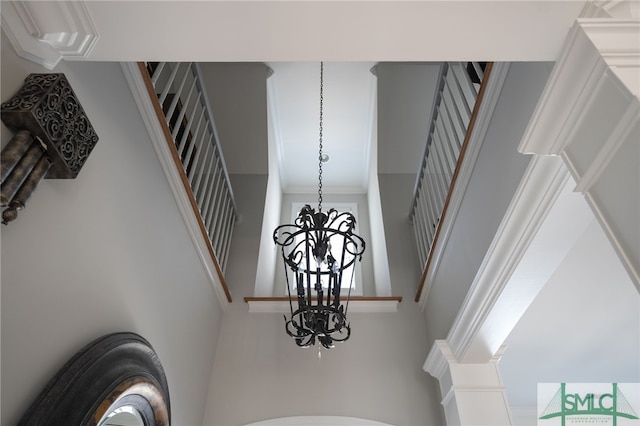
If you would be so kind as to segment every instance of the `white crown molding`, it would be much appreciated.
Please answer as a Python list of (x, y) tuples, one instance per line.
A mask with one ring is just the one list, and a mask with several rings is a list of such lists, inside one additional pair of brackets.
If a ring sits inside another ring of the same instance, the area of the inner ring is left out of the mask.
[(575, 190), (582, 193), (586, 193), (608, 167), (616, 153), (638, 123), (640, 115), (640, 103), (636, 102), (628, 103), (625, 113), (620, 118), (613, 131), (602, 145), (600, 149), (589, 166), (582, 174)]
[(581, 13), (580, 12), (580, 17), (585, 18), (609, 18), (611, 17), (610, 13), (606, 9), (607, 3), (610, 3), (610, 1), (596, 1), (592, 0), (586, 2)]
[(640, 289), (640, 245), (637, 238), (640, 228), (632, 217), (637, 217), (640, 200), (637, 171), (640, 167), (640, 158), (630, 153), (637, 149), (637, 135), (640, 116), (640, 19), (579, 19), (573, 26), (560, 58), (556, 64), (518, 149), (522, 152), (544, 155), (560, 155), (577, 183), (576, 190), (584, 195), (636, 286)]
[(49, 69), (54, 69), (61, 59), (72, 60), (79, 60), (88, 57), (99, 38), (97, 29), (84, 1), (54, 2), (4, 1), (0, 10), (2, 17), (2, 27), (11, 43), (19, 56), (37, 63)]
[[(482, 327), (496, 305), (514, 271), (519, 264), (559, 195), (564, 189), (569, 177), (568, 171), (560, 159), (556, 157), (533, 157), (482, 263), (447, 337), (450, 347), (458, 359), (462, 359), (472, 345), (476, 343)], [(497, 348), (485, 348), (491, 353), (485, 354), (487, 359), (495, 355)], [(505, 325), (513, 319), (504, 319)]]
[(423, 370), (425, 371), (435, 378), (441, 380), (446, 372), (448, 371), (450, 363), (458, 362), (446, 340), (436, 340), (432, 346), (423, 366)]
[(221, 306), (224, 310), (229, 304), (222, 283), (219, 278), (215, 264), (209, 253), (208, 246), (200, 230), (199, 223), (188, 196), (185, 190), (178, 170), (175, 165), (172, 155), (167, 145), (164, 133), (159, 123), (144, 82), (136, 63), (121, 63), (124, 74), (142, 117), (172, 192), (198, 255), (204, 267), (207, 276)]
[(599, 60), (598, 56), (594, 55), (593, 48), (585, 43), (584, 35), (578, 23), (572, 27), (559, 59), (555, 65), (521, 141), (518, 148), (519, 152), (527, 154), (554, 155), (559, 155), (563, 146), (562, 142), (558, 137), (574, 105), (566, 100), (578, 98), (591, 75)]
[(463, 199), (467, 188), (483, 142), (509, 70), (510, 63), (504, 62), (494, 63), (487, 84), (484, 97), (477, 115), (475, 125), (469, 141), (467, 150), (444, 218), (441, 225), (442, 229), (433, 249), (433, 256), (419, 300), (420, 309), (424, 309), (433, 281), (442, 259), (442, 255), (446, 247), (452, 231)]
[(578, 19), (572, 28), (566, 41), (559, 59), (554, 67), (518, 149), (521, 153), (533, 153), (541, 155), (560, 155), (568, 142), (566, 137), (580, 117), (590, 105), (594, 105), (593, 93), (596, 87), (601, 83), (603, 76), (614, 75), (638, 98), (638, 71), (640, 64), (640, 20), (600, 19)]
[(640, 20), (636, 19), (598, 19), (580, 18), (575, 25), (579, 26), (609, 66), (616, 67), (624, 67), (629, 66), (636, 67), (640, 66), (640, 28)]
[(586, 2), (579, 18), (622, 18), (637, 17), (638, 9), (637, 0), (590, 0)]

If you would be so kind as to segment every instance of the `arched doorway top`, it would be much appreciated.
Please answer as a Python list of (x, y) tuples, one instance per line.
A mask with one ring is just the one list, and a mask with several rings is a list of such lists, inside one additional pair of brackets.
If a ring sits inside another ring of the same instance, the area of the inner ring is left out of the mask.
[(376, 421), (353, 417), (331, 416), (296, 416), (292, 417), (288, 417), (265, 420), (245, 425), (246, 426), (394, 426), (389, 424)]

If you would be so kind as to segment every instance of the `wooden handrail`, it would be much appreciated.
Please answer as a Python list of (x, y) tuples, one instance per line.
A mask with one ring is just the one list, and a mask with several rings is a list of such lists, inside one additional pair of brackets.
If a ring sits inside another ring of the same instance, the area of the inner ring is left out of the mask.
[(180, 178), (192, 208), (196, 214), (199, 228), (206, 242), (207, 249), (210, 255), (228, 302), (232, 303), (232, 298), (217, 257), (215, 253), (198, 208), (197, 202), (193, 193), (187, 176), (185, 172), (169, 127), (165, 118), (165, 116), (157, 96), (152, 82), (150, 78), (144, 62), (139, 62), (138, 67), (150, 98), (167, 143), (170, 149), (175, 166), (179, 172)]
[(493, 67), (493, 63), (489, 62), (486, 67), (483, 80), (473, 109), (458, 159), (447, 194), (441, 216), (438, 222), (432, 244), (428, 254), (426, 262), (415, 298), (415, 302), (419, 302), (425, 283), (428, 271), (433, 258), (434, 250), (436, 246), (448, 208), (451, 197), (454, 190), (461, 167), (465, 157), (471, 135), (473, 131), (480, 106), (482, 102), (487, 84), (491, 76), (491, 72)]
[[(383, 296), (379, 297), (371, 296), (350, 296), (349, 299), (351, 301), (393, 301), (402, 302), (403, 297), (399, 296)], [(291, 300), (293, 301), (297, 300), (297, 297), (293, 296), (290, 298), (287, 296), (279, 296), (277, 297), (245, 297), (244, 299), (245, 303), (252, 302), (282, 302)], [(312, 299), (316, 299), (314, 296)]]

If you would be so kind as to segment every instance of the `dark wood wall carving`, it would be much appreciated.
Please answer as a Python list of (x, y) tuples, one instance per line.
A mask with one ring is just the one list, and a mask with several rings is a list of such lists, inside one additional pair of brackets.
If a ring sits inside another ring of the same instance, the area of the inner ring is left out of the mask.
[(6, 126), (16, 131), (23, 129), (28, 130), (46, 145), (48, 155), (54, 163), (45, 178), (75, 178), (98, 141), (98, 137), (85, 112), (64, 74), (31, 74), (25, 80), (23, 87), (8, 101), (1, 105), (1, 118)]
[(42, 178), (75, 178), (78, 174), (99, 139), (95, 131), (64, 74), (31, 74), (26, 78), (23, 86), (9, 101), (2, 103), (0, 116), (4, 124), (16, 133), (2, 151), (2, 185), (0, 196), (0, 205), (7, 208), (2, 213), (4, 225), (15, 219), (19, 210), (24, 208), (26, 202)]

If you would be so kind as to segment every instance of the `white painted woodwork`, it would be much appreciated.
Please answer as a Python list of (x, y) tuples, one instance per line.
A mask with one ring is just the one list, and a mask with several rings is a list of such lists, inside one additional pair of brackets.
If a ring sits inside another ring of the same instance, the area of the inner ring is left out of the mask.
[[(622, 383), (637, 382), (640, 377), (640, 320), (640, 296), (637, 290), (598, 222), (594, 217), (586, 230), (580, 237), (536, 297), (506, 340), (507, 349), (499, 364), (503, 380), (507, 389), (510, 403), (523, 409), (517, 412), (512, 410), (513, 417), (521, 420), (518, 425), (535, 426), (537, 383), (562, 382), (574, 383), (579, 382)], [(524, 421), (527, 406), (534, 417), (531, 421)]]
[(472, 177), (473, 172), (491, 120), (494, 115), (495, 108), (501, 93), (509, 68), (509, 63), (494, 63), (491, 75), (486, 84), (484, 99), (478, 112), (475, 125), (468, 144), (468, 148), (460, 167), (454, 190), (450, 199), (446, 214), (441, 219), (441, 230), (438, 240), (430, 247), (433, 252), (433, 258), (425, 280), (425, 284), (419, 300), (420, 307), (424, 309), (429, 292), (437, 274), (443, 256), (448, 243), (466, 192)]
[[(268, 168), (268, 177), (264, 205), (259, 250), (254, 289), (252, 294), (257, 297), (269, 297), (273, 296), (276, 267), (280, 253), (273, 241), (273, 230), (281, 224), (282, 194), (277, 149), (277, 128), (274, 124), (273, 107), (273, 99), (267, 96), (266, 109), (267, 122)], [(271, 80), (267, 79), (266, 89), (270, 91)]]
[(545, 63), (511, 63), (508, 69), (487, 127), (474, 165), (470, 168), (471, 173), (452, 227), (437, 263), (437, 269), (427, 285), (431, 286), (423, 310), (431, 339), (442, 339), (446, 338), (473, 282), (530, 161), (530, 157), (521, 155), (516, 149), (548, 77), (553, 64)]
[[(156, 58), (168, 61), (324, 61), (441, 61), (445, 60), (548, 61), (556, 58), (569, 28), (584, 6), (585, 1), (562, 1), (544, 2), (530, 1), (498, 2), (483, 0), (462, 2), (428, 1), (397, 2), (393, 1), (222, 1), (191, 2), (187, 8), (181, 1), (153, 1), (135, 2), (83, 1), (101, 37), (86, 59), (97, 61), (135, 61)], [(168, 23), (184, 31), (168, 31), (166, 26), (158, 23)], [(45, 2), (33, 2), (31, 8), (40, 10)], [(141, 30), (141, 23), (156, 23)], [(21, 37), (31, 37), (27, 31)]]
[(61, 59), (72, 60), (80, 60), (88, 57), (99, 39), (98, 31), (92, 14), (84, 1), (54, 1), (37, 3), (25, 1), (4, 1), (2, 7), (2, 26), (17, 53), (24, 58), (37, 63), (50, 70), (54, 69)]
[(640, 290), (640, 163), (640, 43), (640, 20), (605, 20), (581, 19), (576, 22), (566, 43), (561, 57), (555, 67), (519, 148), (521, 152), (542, 155), (560, 155), (577, 183), (576, 190), (584, 194), (636, 285)]
[(448, 426), (505, 426), (513, 424), (508, 404), (507, 397), (498, 366), (504, 348), (499, 350), (491, 359), (481, 363), (460, 363), (446, 340), (437, 340), (429, 353), (425, 366), (425, 370), (439, 381), (443, 408)]
[(121, 63), (122, 69), (135, 101), (140, 111), (142, 119), (155, 149), (170, 187), (199, 258), (207, 274), (211, 286), (215, 291), (219, 302), (223, 309), (230, 303), (226, 296), (222, 283), (208, 249), (207, 241), (200, 229), (197, 215), (192, 206), (183, 185), (179, 171), (175, 164), (172, 154), (148, 93), (142, 76), (136, 63)]
[[(387, 248), (386, 237), (380, 192), (378, 173), (378, 139), (377, 126), (374, 126), (370, 137), (370, 147), (371, 145), (369, 172), (367, 197), (370, 226), (372, 231), (370, 237), (370, 242), (367, 248), (371, 252), (373, 265), (373, 276), (375, 284), (375, 292), (376, 296), (392, 296), (392, 290), (390, 273), (389, 256)], [(377, 117), (377, 101), (371, 106), (374, 111), (373, 115)]]
[(498, 350), (564, 257), (592, 220), (593, 216), (580, 195), (572, 192), (573, 183), (561, 160), (556, 158), (536, 158), (531, 162), (511, 203), (448, 335), (447, 340), (456, 358), (465, 363), (486, 363)]

